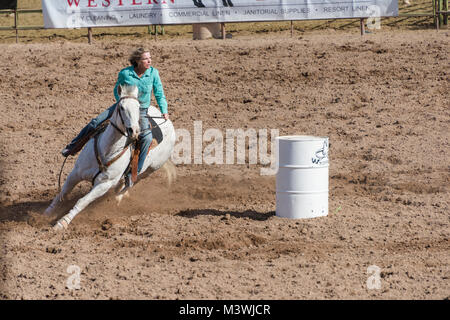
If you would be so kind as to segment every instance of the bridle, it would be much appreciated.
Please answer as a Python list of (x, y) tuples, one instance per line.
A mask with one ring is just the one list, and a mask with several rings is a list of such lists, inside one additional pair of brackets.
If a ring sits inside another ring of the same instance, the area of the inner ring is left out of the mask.
[[(121, 109), (119, 105), (122, 100), (127, 99), (133, 99), (139, 102), (140, 103), (138, 99), (132, 96), (125, 96), (120, 98), (116, 105), (116, 108), (119, 115), (121, 121), (123, 125), (126, 129), (128, 129), (125, 124), (121, 111)], [(120, 133), (124, 136), (130, 139), (131, 138), (128, 134), (124, 132), (111, 120), (110, 119), (110, 124)]]
[[(137, 153), (137, 156), (139, 148), (137, 146), (138, 141), (137, 138), (133, 138), (128, 134), (122, 131), (111, 119), (110, 123), (114, 129), (116, 129), (119, 133), (128, 138), (128, 141), (120, 153), (110, 160), (108, 162), (104, 163), (101, 158), (98, 147), (98, 143), (99, 137), (98, 135), (94, 136), (94, 152), (97, 162), (99, 166), (99, 170), (92, 180), (93, 186), (95, 180), (100, 173), (104, 171), (113, 163), (117, 160), (122, 157), (122, 156), (128, 149), (134, 145), (134, 154), (132, 151), (132, 161)], [(130, 96), (125, 96), (120, 98), (116, 105), (116, 108), (123, 126), (128, 130), (129, 128), (126, 127), (121, 111), (121, 107), (119, 105), (122, 100), (127, 99), (133, 99), (139, 102), (137, 98)], [(137, 157), (135, 161), (136, 163), (136, 169), (137, 167)]]

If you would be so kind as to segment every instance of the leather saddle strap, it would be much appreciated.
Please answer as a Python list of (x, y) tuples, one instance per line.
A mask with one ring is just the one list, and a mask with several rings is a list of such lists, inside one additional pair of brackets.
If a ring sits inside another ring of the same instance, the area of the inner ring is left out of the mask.
[(150, 146), (147, 152), (147, 156), (151, 150), (157, 146), (158, 146), (158, 143), (156, 139), (154, 138), (153, 138)]
[[(93, 182), (99, 173), (105, 171), (109, 166), (120, 158), (127, 151), (131, 144), (131, 142), (127, 144), (119, 154), (105, 164), (102, 163), (100, 155), (98, 149), (98, 143), (99, 135), (94, 136), (94, 150), (96, 159), (99, 166), (99, 171), (94, 178)], [(135, 167), (136, 174), (136, 180), (137, 176), (137, 160), (136, 163)], [(137, 159), (139, 158), (139, 150), (137, 153), (138, 154)], [(136, 153), (136, 149), (134, 153), (136, 154)], [(133, 159), (134, 161), (134, 156)]]
[(135, 147), (132, 160), (131, 163), (131, 178), (133, 183), (135, 183), (137, 180), (138, 162), (139, 161), (140, 149), (139, 141), (137, 141)]
[(130, 145), (130, 144), (131, 143), (127, 144), (121, 152), (116, 156), (105, 164), (106, 169), (108, 167), (122, 156), (127, 150)]

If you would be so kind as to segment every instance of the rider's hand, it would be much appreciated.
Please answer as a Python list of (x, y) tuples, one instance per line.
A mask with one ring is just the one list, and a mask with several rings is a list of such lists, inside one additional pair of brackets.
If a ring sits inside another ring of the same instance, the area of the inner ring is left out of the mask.
[(164, 113), (163, 116), (166, 121), (167, 119), (168, 121), (169, 117), (168, 113)]

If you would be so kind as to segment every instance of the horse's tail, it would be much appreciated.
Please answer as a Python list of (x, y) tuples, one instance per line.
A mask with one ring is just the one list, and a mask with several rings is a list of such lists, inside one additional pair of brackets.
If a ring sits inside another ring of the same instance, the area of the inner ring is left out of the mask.
[(176, 180), (177, 175), (176, 172), (176, 166), (170, 159), (166, 161), (162, 167), (164, 170), (165, 171), (169, 186), (170, 186), (173, 181)]

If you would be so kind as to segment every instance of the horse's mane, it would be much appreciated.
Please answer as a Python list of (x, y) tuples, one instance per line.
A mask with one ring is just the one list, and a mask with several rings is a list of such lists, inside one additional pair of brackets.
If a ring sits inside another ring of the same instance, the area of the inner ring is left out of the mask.
[(133, 97), (138, 98), (138, 90), (137, 86), (133, 85), (129, 85), (123, 84), (125, 85), (121, 85), (121, 92), (120, 96), (122, 97), (125, 96), (129, 96)]

